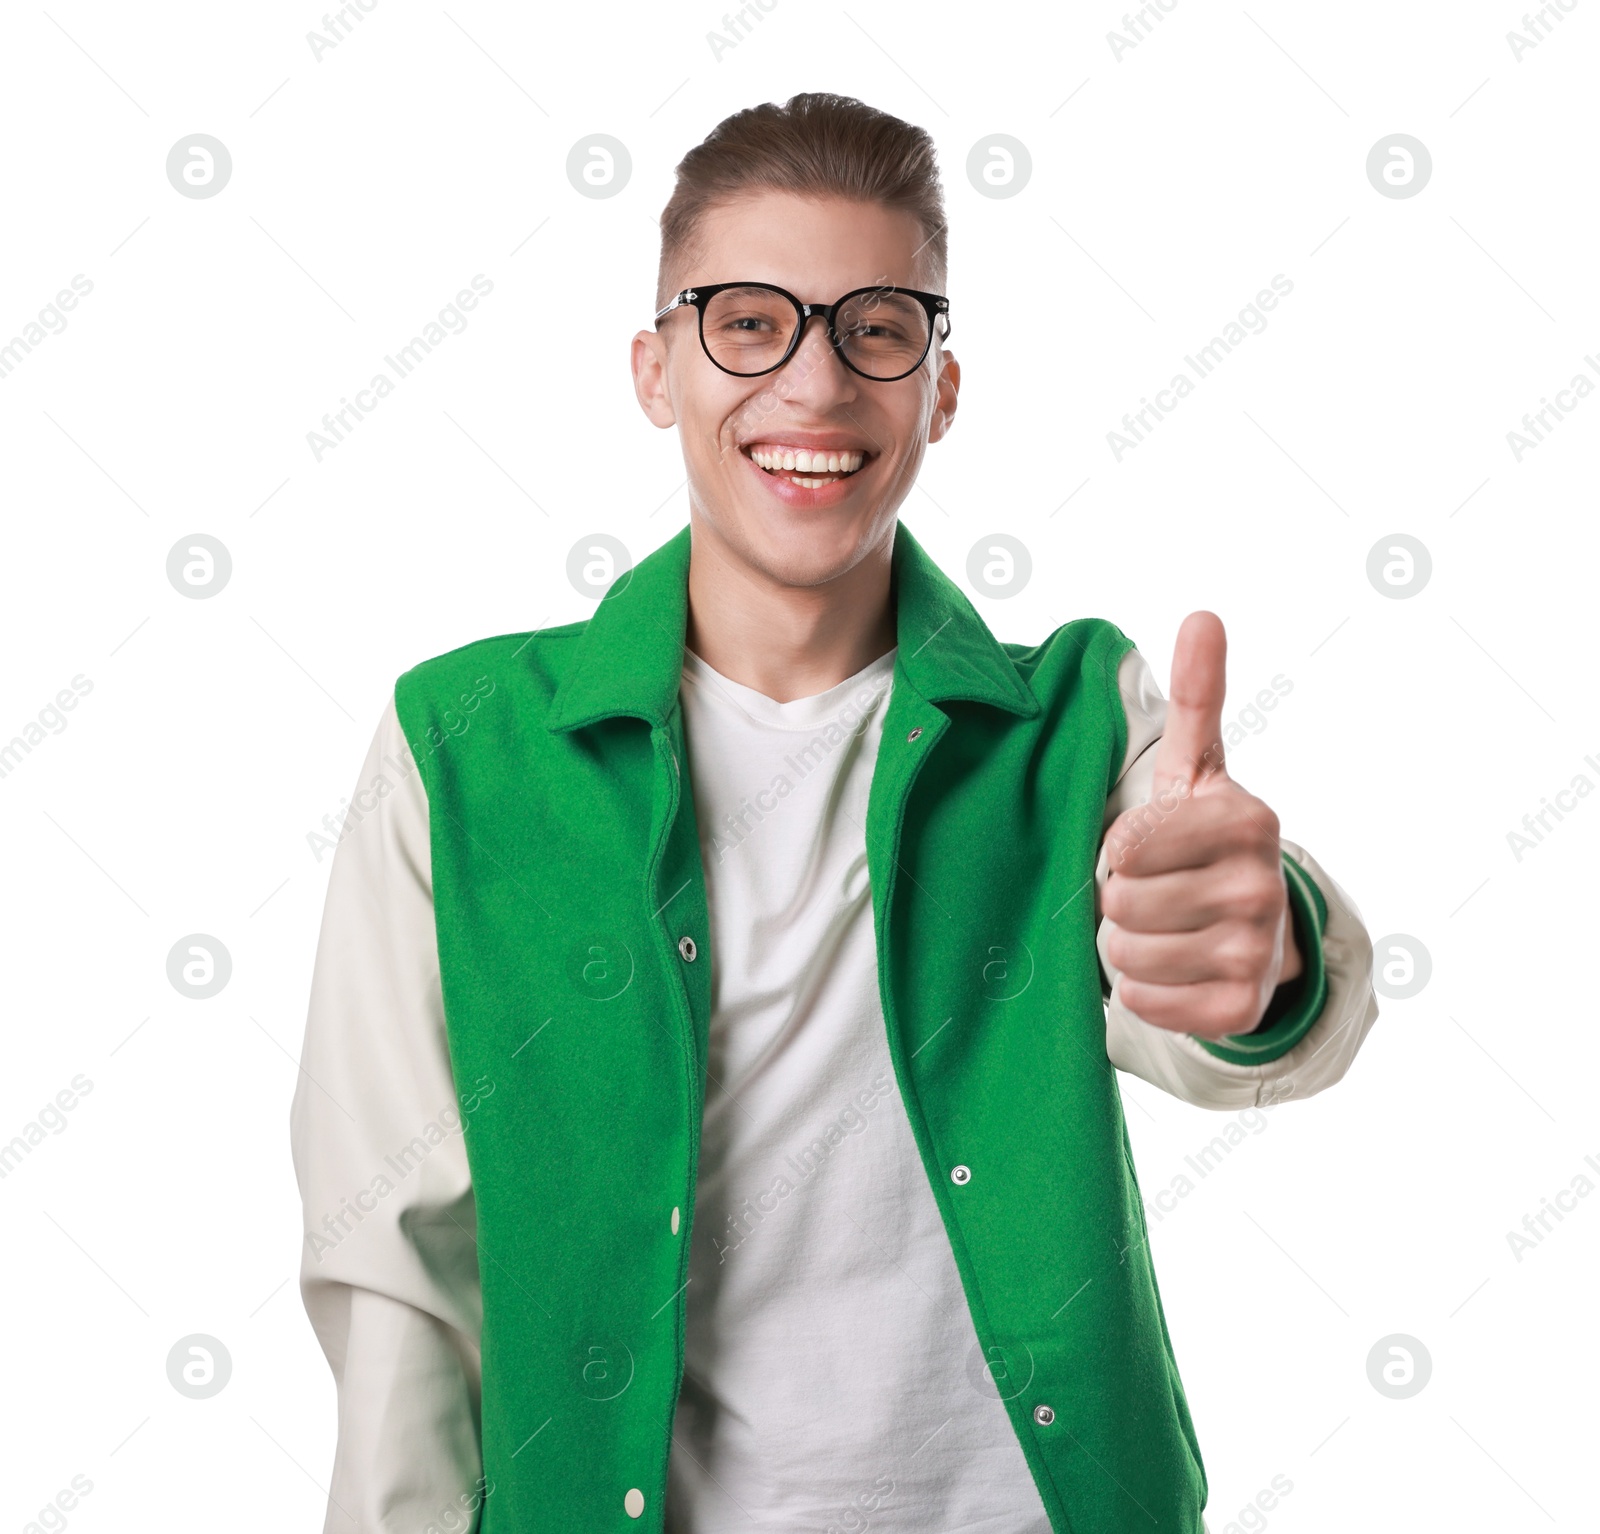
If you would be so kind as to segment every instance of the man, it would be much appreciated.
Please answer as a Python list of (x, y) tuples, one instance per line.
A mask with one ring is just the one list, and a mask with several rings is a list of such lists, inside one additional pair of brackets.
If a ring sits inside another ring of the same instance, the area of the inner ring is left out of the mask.
[(1169, 705), (1133, 644), (1107, 621), (1082, 618), (1033, 646), (999, 643), (896, 518), (927, 447), (951, 429), (962, 375), (947, 348), (944, 216), (931, 142), (922, 131), (848, 99), (817, 94), (736, 114), (685, 159), (665, 215), (656, 325), (633, 339), (633, 380), (648, 419), (680, 431), (690, 490), (690, 526), (617, 580), (588, 623), (480, 640), (400, 677), (361, 779), (382, 801), (338, 847), (319, 950), (292, 1135), (306, 1213), (304, 1300), (339, 1384), (340, 1424), (327, 1530), (739, 1530), (1203, 1531), (1205, 1475), (1156, 1288), (1114, 1068), (1210, 1108), (1305, 1097), (1341, 1078), (1375, 1017), (1367, 933), (1340, 888), (1227, 773), (1220, 742), (1225, 636), (1214, 614), (1191, 614), (1178, 633)]

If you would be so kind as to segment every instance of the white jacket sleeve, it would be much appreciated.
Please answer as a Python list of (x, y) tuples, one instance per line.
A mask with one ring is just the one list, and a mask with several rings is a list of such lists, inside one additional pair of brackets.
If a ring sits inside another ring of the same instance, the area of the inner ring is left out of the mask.
[[(1282, 851), (1320, 892), (1327, 911), (1321, 944), (1327, 983), (1326, 999), (1310, 1029), (1286, 1052), (1248, 1064), (1227, 1060), (1209, 1051), (1197, 1037), (1148, 1024), (1120, 1001), (1120, 974), (1106, 957), (1106, 920), (1099, 918), (1097, 943), (1102, 969), (1113, 985), (1107, 1008), (1107, 1054), (1113, 1064), (1184, 1100), (1202, 1107), (1229, 1110), (1310, 1096), (1341, 1080), (1379, 1012), (1371, 983), (1372, 945), (1356, 905), (1310, 854), (1293, 842), (1281, 840)], [(1117, 678), (1128, 723), (1128, 743), (1122, 771), (1106, 804), (1104, 828), (1128, 808), (1150, 799), (1156, 743), (1165, 724), (1166, 702), (1145, 659), (1135, 649), (1123, 656)], [(1110, 866), (1103, 841), (1095, 875), (1097, 918)]]
[(300, 1283), (304, 1305), (338, 1384), (338, 1439), (324, 1534), (410, 1534), (468, 1526), (462, 1519), (478, 1505), (481, 1296), (475, 1238), (475, 1210), (461, 1123), (477, 1101), (454, 1082), (447, 1050), (434, 922), (427, 799), (390, 697), (371, 746), (334, 853), (314, 971), (300, 1075), (291, 1110), (291, 1142), (306, 1224)]

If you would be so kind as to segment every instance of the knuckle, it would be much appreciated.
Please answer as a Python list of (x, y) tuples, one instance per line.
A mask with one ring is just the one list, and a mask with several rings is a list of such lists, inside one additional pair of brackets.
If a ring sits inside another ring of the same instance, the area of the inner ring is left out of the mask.
[(1213, 948), (1213, 960), (1222, 979), (1227, 982), (1251, 982), (1263, 972), (1271, 954), (1271, 945), (1257, 929), (1242, 924), (1233, 928)]
[(1251, 795), (1250, 811), (1252, 822), (1261, 839), (1270, 843), (1276, 849), (1280, 833), (1280, 825), (1278, 815), (1263, 801)]
[(1104, 939), (1105, 955), (1109, 962), (1118, 970), (1126, 972), (1129, 950), (1127, 935), (1122, 928), (1114, 926), (1106, 931)]
[(1219, 879), (1215, 891), (1215, 908), (1218, 919), (1244, 921), (1252, 920), (1261, 914), (1262, 881), (1258, 864), (1236, 860)]
[(1243, 983), (1234, 982), (1218, 986), (1209, 1014), (1209, 1020), (1216, 1030), (1216, 1037), (1242, 1032), (1253, 1026), (1257, 1011), (1257, 999), (1254, 987)]
[(1108, 851), (1113, 867), (1130, 867), (1136, 860), (1140, 849), (1149, 841), (1154, 829), (1143, 805), (1125, 812), (1115, 823), (1108, 837)]
[(1247, 917), (1259, 926), (1270, 926), (1277, 915), (1285, 899), (1281, 878), (1259, 867), (1251, 882), (1244, 901), (1244, 911)]
[(1265, 802), (1243, 790), (1228, 798), (1222, 811), (1225, 836), (1230, 843), (1242, 849), (1257, 850), (1270, 846), (1275, 856), (1278, 843), (1279, 828), (1278, 817)]
[(1281, 895), (1275, 875), (1256, 858), (1231, 858), (1225, 870), (1219, 875), (1210, 899), (1216, 920), (1257, 925), (1269, 924)]
[(1163, 1027), (1167, 1026), (1174, 1020), (1175, 1014), (1168, 992), (1169, 988), (1158, 984), (1130, 978), (1124, 980), (1122, 987), (1122, 1002), (1125, 1007), (1146, 1023)]
[(1243, 980), (1251, 973), (1254, 960), (1254, 946), (1246, 929), (1233, 930), (1215, 946), (1213, 955), (1214, 961), (1221, 976), (1228, 982)]

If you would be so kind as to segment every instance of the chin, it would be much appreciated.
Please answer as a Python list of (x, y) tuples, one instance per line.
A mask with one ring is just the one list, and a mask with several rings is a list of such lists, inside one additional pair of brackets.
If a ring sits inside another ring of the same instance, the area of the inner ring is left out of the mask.
[(865, 521), (858, 516), (840, 520), (817, 518), (773, 519), (770, 514), (740, 519), (736, 538), (730, 541), (738, 557), (776, 583), (797, 587), (819, 587), (846, 574), (859, 563), (874, 543), (875, 520)]

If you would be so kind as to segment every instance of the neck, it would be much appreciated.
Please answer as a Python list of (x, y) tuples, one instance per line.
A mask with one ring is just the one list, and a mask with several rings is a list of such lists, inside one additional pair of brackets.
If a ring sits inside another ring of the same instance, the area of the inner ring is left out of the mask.
[(890, 592), (892, 536), (845, 573), (819, 586), (788, 586), (734, 558), (698, 520), (694, 522), (688, 580), (688, 648), (722, 675), (782, 703), (828, 691), (889, 651), (897, 641)]

